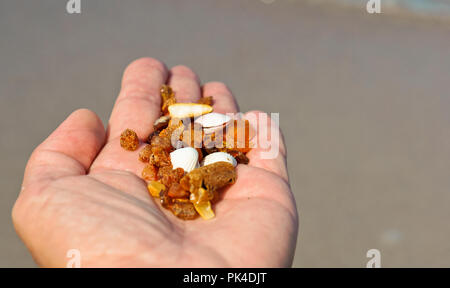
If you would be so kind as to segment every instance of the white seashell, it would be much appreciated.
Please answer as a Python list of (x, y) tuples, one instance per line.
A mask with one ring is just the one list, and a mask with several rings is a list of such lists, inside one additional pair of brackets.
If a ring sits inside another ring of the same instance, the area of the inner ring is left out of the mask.
[(170, 153), (171, 162), (174, 169), (178, 168), (182, 168), (186, 173), (188, 173), (199, 166), (198, 161), (198, 156), (199, 158), (198, 152), (197, 150), (191, 147), (184, 147), (186, 148), (181, 148), (174, 151)]
[(203, 131), (205, 134), (220, 133), (231, 121), (232, 120), (230, 116), (218, 113), (212, 113), (206, 114), (199, 117), (195, 120), (195, 123), (201, 124), (203, 128)]
[(217, 126), (215, 127), (203, 128), (203, 132), (207, 135), (215, 133), (217, 134), (221, 132), (223, 132), (223, 128), (225, 127), (221, 126)]
[(221, 126), (227, 123), (231, 120), (231, 117), (227, 115), (213, 112), (212, 113), (206, 114), (196, 118), (194, 122), (200, 124), (205, 128)]
[(225, 152), (215, 152), (206, 156), (203, 161), (203, 166), (209, 165), (218, 162), (226, 162), (231, 164), (235, 167), (237, 164), (237, 162), (233, 156)]
[(175, 103), (177, 104), (173, 104), (168, 107), (169, 113), (172, 118), (182, 118), (180, 119), (186, 118), (195, 117), (212, 112), (213, 109), (212, 106), (204, 104), (192, 103)]

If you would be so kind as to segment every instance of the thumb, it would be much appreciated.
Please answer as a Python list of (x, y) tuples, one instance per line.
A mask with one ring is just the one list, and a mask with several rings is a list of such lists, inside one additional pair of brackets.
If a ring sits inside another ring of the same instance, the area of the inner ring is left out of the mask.
[(105, 130), (101, 121), (95, 113), (86, 109), (79, 109), (72, 113), (43, 143), (38, 146), (32, 154), (27, 164), (24, 176), (23, 187), (27, 186), (31, 183), (51, 181), (61, 177), (85, 174), (98, 153), (103, 146), (105, 139)]

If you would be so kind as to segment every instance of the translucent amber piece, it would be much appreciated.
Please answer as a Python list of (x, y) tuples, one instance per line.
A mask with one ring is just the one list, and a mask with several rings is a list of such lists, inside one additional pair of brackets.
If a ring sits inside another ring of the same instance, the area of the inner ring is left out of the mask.
[(161, 89), (160, 90), (160, 95), (162, 99), (162, 105), (161, 109), (164, 115), (166, 115), (168, 112), (168, 107), (171, 105), (176, 103), (176, 101), (174, 93), (171, 87), (167, 85), (162, 85)]
[(206, 96), (208, 97), (204, 97), (200, 98), (198, 102), (196, 103), (203, 104), (204, 104), (212, 106), (214, 102), (212, 96)]
[(150, 159), (152, 153), (151, 148), (152, 148), (151, 145), (146, 145), (141, 151), (139, 154), (139, 160), (145, 163), (148, 163)]
[(172, 169), (172, 168), (171, 164), (170, 166), (165, 166), (161, 167), (158, 171), (158, 175), (157, 176), (161, 183), (168, 187), (172, 186), (175, 183), (179, 183), (184, 174), (184, 170), (181, 168)]
[(165, 190), (165, 186), (161, 183), (157, 181), (150, 181), (147, 186), (148, 190), (152, 197), (160, 197), (160, 192), (164, 190)]
[(179, 183), (173, 183), (170, 187), (168, 191), (168, 196), (172, 198), (185, 198), (189, 197), (189, 191), (184, 190)]
[(192, 203), (197, 204), (204, 202), (208, 202), (214, 198), (214, 193), (211, 192), (211, 193), (206, 190), (202, 188), (199, 188), (195, 193), (191, 193), (190, 195), (190, 199)]
[(154, 181), (158, 179), (158, 168), (151, 164), (147, 164), (142, 171), (142, 178), (147, 181)]
[(195, 219), (198, 215), (194, 206), (189, 200), (185, 199), (173, 199), (173, 203), (171, 204), (169, 208), (172, 213), (179, 218), (186, 220), (190, 220)]
[(207, 220), (211, 219), (215, 217), (215, 215), (212, 209), (210, 201), (206, 201), (208, 202), (202, 202), (198, 204), (193, 203), (196, 210), (203, 219)]
[(173, 91), (171, 87), (167, 85), (162, 85), (160, 89), (160, 95), (162, 99), (162, 101), (166, 101), (170, 98), (173, 98), (174, 96), (174, 95)]

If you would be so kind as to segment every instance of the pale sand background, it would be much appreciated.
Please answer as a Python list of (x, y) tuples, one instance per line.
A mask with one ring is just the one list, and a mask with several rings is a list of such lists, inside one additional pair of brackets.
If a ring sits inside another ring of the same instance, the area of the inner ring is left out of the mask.
[(169, 65), (185, 64), (196, 70), (203, 81), (218, 80), (226, 82), (235, 93), (243, 110), (256, 109), (281, 113), (281, 124), (287, 141), (291, 182), (300, 212), (300, 232), (294, 267), (349, 266), (364, 267), (367, 260), (365, 254), (369, 248), (381, 249), (383, 266), (450, 266), (450, 94), (450, 25), (446, 22), (434, 23), (425, 19), (368, 15), (363, 8), (348, 9), (303, 4), (299, 1), (277, 1), (269, 5), (258, 1), (154, 1), (82, 0), (82, 15), (65, 14), (65, 1), (1, 0), (0, 5), (0, 181), (2, 189), (0, 196), (0, 266), (34, 266), (32, 259), (14, 232), (10, 218), (10, 211), (19, 190), (24, 166), (31, 151), (73, 110), (84, 107), (94, 110), (106, 121), (119, 88), (121, 74), (126, 65), (136, 57), (149, 56), (161, 59)]

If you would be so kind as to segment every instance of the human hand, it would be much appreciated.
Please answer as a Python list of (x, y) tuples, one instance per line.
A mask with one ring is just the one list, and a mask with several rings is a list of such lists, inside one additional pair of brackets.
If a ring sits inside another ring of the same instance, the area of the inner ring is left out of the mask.
[(127, 128), (133, 129), (143, 142), (152, 131), (152, 124), (159, 117), (161, 101), (159, 91), (162, 84), (167, 83), (172, 86), (179, 102), (196, 102), (202, 95), (214, 97), (214, 110), (221, 113), (237, 112), (238, 108), (231, 93), (222, 83), (210, 82), (201, 87), (197, 76), (187, 67), (177, 66), (168, 71), (164, 64), (154, 59), (144, 58), (135, 61), (128, 66), (123, 77), (121, 90), (112, 112), (107, 131), (95, 113), (84, 109), (75, 111), (32, 153), (26, 168), (21, 192), (12, 212), (13, 221), (17, 232), (27, 246), (36, 262), (43, 267), (66, 267), (66, 252), (71, 249), (78, 249), (81, 254), (81, 267), (285, 267), (291, 265), (296, 243), (298, 221), (295, 204), (289, 185), (286, 164), (284, 144), (280, 138), (280, 152), (275, 159), (264, 159), (260, 157), (261, 149), (252, 149), (247, 155), (250, 160), (249, 165), (237, 165), (237, 181), (223, 192), (223, 199), (215, 205), (216, 218), (208, 221), (200, 219), (185, 221), (178, 219), (149, 196), (145, 183), (139, 176), (144, 166), (138, 159), (139, 150), (132, 152), (121, 149), (119, 142), (121, 132)]

